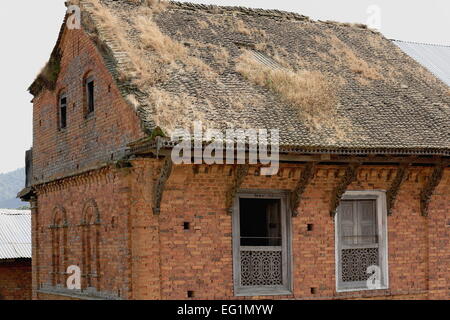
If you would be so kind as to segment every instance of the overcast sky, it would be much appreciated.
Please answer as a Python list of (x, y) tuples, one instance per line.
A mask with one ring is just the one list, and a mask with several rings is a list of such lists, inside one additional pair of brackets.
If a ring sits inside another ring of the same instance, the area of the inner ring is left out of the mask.
[[(24, 152), (32, 146), (32, 106), (30, 102), (32, 97), (26, 90), (49, 57), (55, 43), (65, 11), (64, 0), (30, 0), (10, 1), (0, 0), (0, 33), (1, 37), (0, 64), (1, 75), (0, 80), (0, 173), (7, 172), (24, 166)], [(402, 40), (450, 45), (450, 0), (444, 0), (334, 0), (194, 0), (190, 2), (265, 8), (297, 12), (317, 20), (332, 20), (344, 22), (375, 23), (380, 25), (380, 31), (388, 38)]]

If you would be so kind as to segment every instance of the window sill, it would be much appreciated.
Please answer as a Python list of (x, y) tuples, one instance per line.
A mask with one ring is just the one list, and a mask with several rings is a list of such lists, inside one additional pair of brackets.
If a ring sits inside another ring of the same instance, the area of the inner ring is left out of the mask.
[(361, 292), (365, 291), (368, 292), (372, 292), (380, 290), (387, 290), (390, 288), (387, 286), (382, 286), (379, 288), (372, 289), (366, 288), (356, 288), (340, 289), (336, 290), (336, 293), (340, 293), (357, 292)]
[(293, 295), (292, 291), (285, 288), (240, 288), (235, 290), (235, 296), (237, 297), (254, 296), (271, 296), (284, 295), (282, 296), (289, 295)]

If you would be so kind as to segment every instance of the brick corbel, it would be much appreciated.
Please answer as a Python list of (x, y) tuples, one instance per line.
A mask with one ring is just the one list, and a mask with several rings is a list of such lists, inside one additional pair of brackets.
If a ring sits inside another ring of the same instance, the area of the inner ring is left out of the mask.
[(160, 209), (162, 198), (166, 183), (170, 176), (172, 172), (173, 165), (172, 161), (170, 157), (166, 157), (166, 158), (160, 172), (160, 174), (155, 186), (153, 197), (153, 214), (155, 215), (159, 215), (160, 213)]
[(292, 216), (294, 217), (298, 216), (298, 212), (297, 208), (299, 207), (303, 194), (306, 188), (310, 183), (314, 177), (315, 174), (316, 162), (310, 162), (305, 165), (302, 171), (298, 182), (295, 189), (291, 194), (291, 202)]
[(249, 171), (249, 165), (245, 164), (243, 165), (239, 165), (237, 166), (232, 185), (231, 186), (227, 193), (226, 198), (226, 205), (227, 211), (230, 215), (232, 212), (233, 202), (236, 195), (243, 182)]
[(400, 188), (403, 183), (408, 175), (409, 169), (411, 165), (411, 163), (407, 163), (403, 164), (398, 168), (396, 176), (393, 181), (389, 189), (386, 193), (387, 205), (387, 214), (390, 215), (392, 214), (392, 210), (395, 204), (396, 199)]
[(427, 217), (428, 215), (429, 204), (437, 186), (438, 186), (443, 176), (444, 171), (448, 163), (441, 162), (443, 163), (438, 164), (435, 166), (431, 175), (421, 192), (420, 199), (420, 207), (422, 216)]
[(330, 217), (334, 217), (342, 197), (351, 183), (356, 180), (357, 176), (357, 171), (360, 166), (359, 161), (354, 163), (350, 163), (347, 167), (344, 174), (338, 184), (334, 189), (332, 193), (331, 203), (330, 210)]

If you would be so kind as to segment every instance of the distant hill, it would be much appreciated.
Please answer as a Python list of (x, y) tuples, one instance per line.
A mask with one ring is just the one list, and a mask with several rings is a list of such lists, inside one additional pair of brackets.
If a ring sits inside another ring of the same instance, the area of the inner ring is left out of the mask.
[(21, 168), (11, 172), (3, 174), (0, 174), (0, 208), (13, 209), (28, 205), (28, 203), (22, 202), (16, 198), (18, 192), (24, 188), (25, 182), (25, 169)]

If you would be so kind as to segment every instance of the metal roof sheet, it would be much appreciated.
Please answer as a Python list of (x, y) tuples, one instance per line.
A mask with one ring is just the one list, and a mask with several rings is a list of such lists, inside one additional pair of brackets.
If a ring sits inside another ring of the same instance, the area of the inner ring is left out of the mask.
[(422, 65), (448, 85), (450, 86), (450, 46), (428, 44), (409, 42), (394, 40), (393, 42), (403, 51)]
[(31, 213), (27, 210), (14, 210), (0, 209), (0, 259), (29, 258), (31, 258)]

